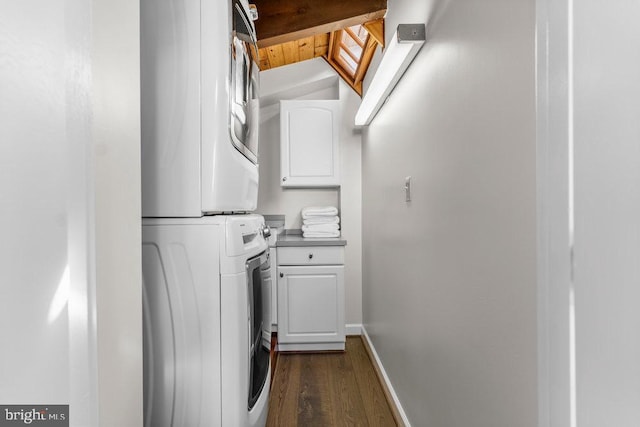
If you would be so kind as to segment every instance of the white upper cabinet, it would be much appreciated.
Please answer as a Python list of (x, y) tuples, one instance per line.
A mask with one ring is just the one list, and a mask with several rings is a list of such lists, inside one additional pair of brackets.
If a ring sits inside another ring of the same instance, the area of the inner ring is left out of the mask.
[(286, 187), (335, 187), (340, 185), (339, 166), (339, 143), (338, 139), (340, 122), (339, 107), (339, 100), (288, 100), (280, 102), (281, 110), (281, 186)]

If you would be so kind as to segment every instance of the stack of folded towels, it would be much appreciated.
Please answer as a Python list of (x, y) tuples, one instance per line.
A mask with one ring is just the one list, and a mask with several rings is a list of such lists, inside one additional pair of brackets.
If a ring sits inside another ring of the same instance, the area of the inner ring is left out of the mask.
[(303, 237), (319, 238), (324, 237), (340, 237), (338, 210), (336, 207), (329, 206), (327, 207), (309, 207), (302, 209), (301, 213), (303, 222), (302, 229)]

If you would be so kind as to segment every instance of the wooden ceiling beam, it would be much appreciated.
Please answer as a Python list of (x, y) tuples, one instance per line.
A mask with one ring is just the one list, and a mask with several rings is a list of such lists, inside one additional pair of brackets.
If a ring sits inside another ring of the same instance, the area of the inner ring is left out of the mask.
[(387, 0), (326, 0), (322, 1), (314, 0), (252, 0), (257, 7), (259, 19), (255, 21), (259, 47), (261, 48), (292, 41), (322, 33), (332, 32), (347, 27), (383, 18), (386, 12)]

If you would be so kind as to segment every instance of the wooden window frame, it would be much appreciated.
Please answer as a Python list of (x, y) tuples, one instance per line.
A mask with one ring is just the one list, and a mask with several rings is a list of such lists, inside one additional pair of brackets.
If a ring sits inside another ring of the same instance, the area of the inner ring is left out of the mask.
[[(336, 70), (341, 76), (358, 94), (362, 96), (362, 81), (373, 57), (375, 50), (379, 43), (378, 38), (373, 36), (367, 26), (363, 24), (363, 28), (367, 33), (367, 37), (364, 41), (348, 27), (343, 29), (332, 32), (330, 36), (329, 49), (326, 59)], [(362, 52), (359, 58), (346, 46), (342, 40), (344, 31), (358, 44), (362, 47)], [(356, 63), (356, 69), (352, 72), (350, 71), (352, 67), (340, 56), (340, 51), (345, 51)]]

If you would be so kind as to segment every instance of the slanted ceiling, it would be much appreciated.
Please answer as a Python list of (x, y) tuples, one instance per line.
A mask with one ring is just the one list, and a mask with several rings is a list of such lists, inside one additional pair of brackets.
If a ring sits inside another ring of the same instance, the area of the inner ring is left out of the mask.
[(326, 57), (328, 50), (330, 33), (323, 33), (304, 38), (270, 46), (269, 47), (259, 48), (260, 69), (265, 70), (306, 60), (318, 57)]
[(331, 44), (332, 36), (338, 31), (351, 26), (376, 22), (377, 34), (370, 33), (374, 39), (384, 41), (382, 20), (386, 12), (387, 0), (325, 0), (321, 1), (307, 0), (254, 0), (260, 17), (256, 22), (261, 71), (317, 57), (324, 57), (355, 90), (361, 93), (361, 87), (349, 80), (330, 58), (332, 48)]

